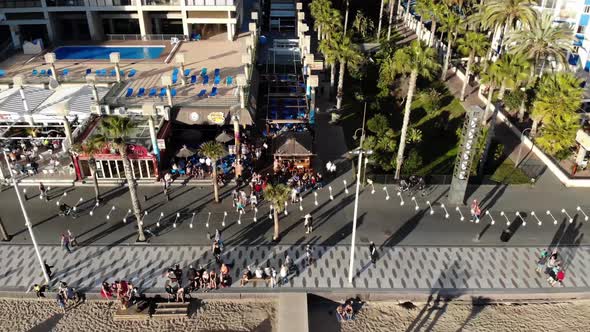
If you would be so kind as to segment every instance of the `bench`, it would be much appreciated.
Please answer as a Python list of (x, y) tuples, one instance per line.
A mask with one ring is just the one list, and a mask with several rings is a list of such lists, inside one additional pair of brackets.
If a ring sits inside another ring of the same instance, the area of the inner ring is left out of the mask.
[(250, 278), (250, 279), (246, 281), (245, 279), (243, 282), (243, 286), (247, 285), (248, 283), (252, 283), (254, 288), (257, 284), (259, 282), (264, 282), (268, 288), (270, 282), (270, 278)]
[(153, 319), (166, 319), (187, 318), (188, 316), (188, 308), (189, 304), (188, 302), (184, 303), (170, 302), (171, 303), (164, 302), (160, 302), (156, 304), (155, 312), (151, 315)]
[(145, 301), (141, 301), (124, 309), (119, 308), (115, 313), (113, 319), (115, 321), (141, 321), (149, 319), (149, 304)]

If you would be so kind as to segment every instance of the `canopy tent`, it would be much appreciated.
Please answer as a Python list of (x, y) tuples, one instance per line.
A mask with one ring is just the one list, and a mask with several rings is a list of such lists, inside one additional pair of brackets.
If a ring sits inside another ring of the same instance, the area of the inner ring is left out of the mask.
[(272, 150), (274, 156), (287, 157), (310, 157), (314, 155), (312, 151), (313, 147), (313, 138), (310, 132), (284, 132), (273, 139), (273, 146)]
[(186, 146), (186, 145), (182, 145), (184, 146), (176, 153), (176, 157), (181, 158), (187, 158), (192, 156), (196, 154), (197, 151)]
[(228, 134), (224, 130), (221, 134), (217, 135), (218, 136), (214, 139), (218, 142), (223, 143), (227, 143), (235, 139), (232, 136)]

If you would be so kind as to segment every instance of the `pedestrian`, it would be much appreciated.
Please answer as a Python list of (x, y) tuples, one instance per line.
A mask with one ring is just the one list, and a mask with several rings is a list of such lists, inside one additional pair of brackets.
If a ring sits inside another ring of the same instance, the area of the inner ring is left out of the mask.
[(306, 245), (306, 262), (307, 266), (311, 266), (311, 265), (313, 261), (313, 255), (312, 250), (310, 244)]
[(218, 228), (217, 230), (216, 228), (215, 232), (214, 239), (218, 242), (220, 250), (223, 251), (223, 242), (222, 238), (221, 233)]
[(74, 234), (68, 229), (67, 231), (68, 235), (69, 242), (72, 248), (73, 247), (78, 247), (79, 245)]
[(47, 274), (50, 280), (52, 277), (52, 273), (51, 269), (55, 266), (50, 266), (45, 260), (44, 263), (44, 267)]
[(306, 234), (308, 234), (312, 233), (313, 228), (312, 223), (313, 220), (311, 214), (310, 215), (309, 213), (304, 216), (304, 225)]
[(326, 164), (326, 172), (329, 174), (331, 172), (332, 166), (332, 162), (330, 161), (329, 160)]
[(41, 181), (39, 184), (39, 198), (41, 199), (45, 199), (43, 200), (48, 201), (47, 192), (45, 187)]
[(69, 239), (66, 235), (62, 233), (61, 236), (61, 246), (65, 249), (67, 253), (71, 253), (71, 250), (69, 246), (70, 244)]
[(280, 284), (287, 284), (288, 282), (288, 268), (286, 264), (283, 264), (281, 267), (280, 271), (279, 275), (280, 274), (281, 281)]
[(294, 204), (298, 202), (298, 192), (296, 188), (297, 187), (293, 187), (291, 191), (291, 203)]
[(33, 290), (35, 291), (37, 298), (45, 298), (44, 291), (45, 293), (45, 285), (34, 284), (33, 286)]
[(370, 241), (369, 249), (370, 253), (371, 261), (374, 266), (376, 264), (377, 256), (377, 250), (375, 245), (373, 241)]
[(257, 201), (257, 195), (256, 197), (254, 190), (251, 194), (250, 199), (250, 203), (252, 211), (253, 210), (257, 207), (258, 202)]
[(270, 280), (271, 288), (277, 287), (276, 286), (278, 281), (277, 278), (277, 272), (275, 268), (273, 266), (271, 269)]
[(545, 266), (546, 263), (549, 256), (547, 249), (543, 249), (537, 262), (537, 265), (536, 272), (541, 272), (544, 270)]
[(221, 264), (221, 249), (218, 241), (214, 241), (213, 248), (212, 247), (213, 254), (216, 260), (217, 264)]
[(169, 190), (168, 191), (168, 186), (165, 185), (163, 191), (163, 192), (165, 196), (167, 201), (170, 201)]
[(60, 292), (58, 292), (56, 296), (56, 301), (58, 305), (63, 312), (64, 314), (66, 311), (66, 304), (65, 299), (62, 293)]
[(233, 207), (237, 207), (238, 200), (239, 198), (239, 194), (236, 188), (232, 192), (232, 205)]
[(474, 199), (471, 205), (471, 210), (470, 208), (471, 216), (471, 222), (475, 221), (477, 224), (479, 221), (479, 220), (481, 213), (481, 209), (480, 209), (478, 201), (475, 199)]

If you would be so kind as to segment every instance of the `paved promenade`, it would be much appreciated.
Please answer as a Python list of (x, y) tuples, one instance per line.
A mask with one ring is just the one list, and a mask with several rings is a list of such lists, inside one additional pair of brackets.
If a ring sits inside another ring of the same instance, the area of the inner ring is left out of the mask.
[[(541, 247), (387, 247), (379, 249), (380, 257), (374, 267), (370, 262), (367, 246), (357, 246), (355, 270), (357, 275), (352, 286), (347, 282), (349, 246), (314, 246), (316, 260), (312, 266), (306, 267), (303, 261), (304, 250), (302, 246), (240, 246), (227, 248), (222, 259), (230, 264), (234, 288), (239, 287), (239, 278), (245, 266), (270, 266), (278, 268), (287, 254), (293, 257), (299, 269), (299, 275), (293, 274), (288, 284), (283, 286), (292, 289), (340, 289), (344, 288), (406, 290), (449, 289), (501, 290), (508, 289), (531, 289), (550, 288), (545, 275), (535, 272), (536, 259)], [(163, 293), (165, 269), (177, 262), (185, 270), (189, 265), (211, 267), (215, 266), (209, 247), (199, 246), (157, 246), (147, 248), (143, 246), (91, 247), (80, 248), (69, 254), (57, 246), (42, 246), (41, 255), (54, 267), (54, 281), (66, 281), (71, 285), (88, 290), (97, 290), (105, 279), (112, 281), (119, 279), (130, 280), (144, 288)], [(24, 290), (31, 285), (42, 281), (40, 270), (32, 246), (19, 246), (9, 245), (1, 247), (0, 264), (3, 268), (0, 278), (0, 290)], [(560, 247), (560, 254), (566, 274), (564, 286), (568, 288), (581, 288), (588, 290), (590, 273), (590, 247)], [(265, 287), (261, 282), (256, 288)]]

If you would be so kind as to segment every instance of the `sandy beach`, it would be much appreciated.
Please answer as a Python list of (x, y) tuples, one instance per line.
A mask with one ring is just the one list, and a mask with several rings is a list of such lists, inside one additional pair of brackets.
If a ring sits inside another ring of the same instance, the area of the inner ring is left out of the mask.
[(114, 322), (113, 317), (116, 307), (114, 302), (91, 300), (70, 309), (64, 315), (58, 308), (54, 300), (18, 299), (0, 299), (0, 331), (18, 332), (23, 331), (37, 332), (58, 331), (146, 331), (240, 331), (253, 331), (268, 332), (276, 330), (276, 303), (272, 300), (204, 300), (199, 306), (202, 310), (195, 312), (188, 319), (166, 320), (150, 320), (142, 322)]
[(395, 302), (370, 302), (364, 304), (354, 320), (340, 323), (336, 320), (333, 309), (330, 311), (325, 304), (312, 309), (310, 316), (310, 331), (330, 332), (335, 331), (349, 332), (366, 331), (378, 332), (393, 331), (457, 331), (498, 332), (507, 331), (514, 332), (537, 331), (587, 331), (590, 323), (590, 301), (573, 301), (569, 302), (526, 304), (494, 304), (482, 306), (463, 302), (440, 303), (434, 306), (426, 307), (424, 303), (414, 303), (415, 307), (402, 306)]

